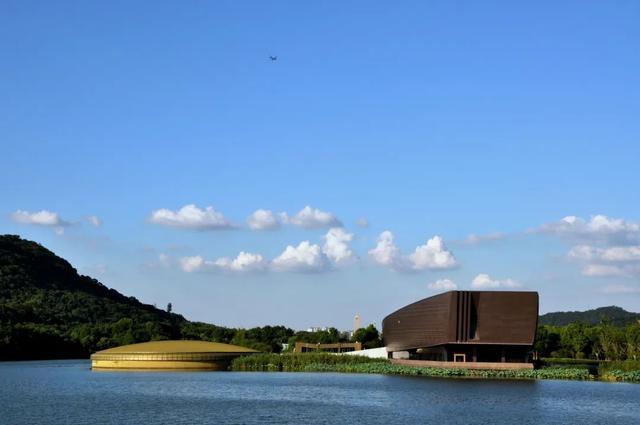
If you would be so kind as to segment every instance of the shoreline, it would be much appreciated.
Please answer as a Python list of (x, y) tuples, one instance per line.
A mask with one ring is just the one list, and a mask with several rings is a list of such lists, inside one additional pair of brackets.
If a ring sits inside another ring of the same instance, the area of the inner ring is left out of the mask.
[(587, 368), (567, 367), (546, 367), (534, 369), (499, 370), (485, 369), (439, 368), (395, 364), (386, 359), (373, 359), (357, 356), (339, 356), (323, 353), (304, 354), (287, 353), (283, 354), (262, 354), (239, 357), (232, 361), (230, 370), (240, 372), (244, 371), (265, 372), (325, 372), (348, 373), (377, 374), (450, 378), (511, 379), (571, 380), (640, 383), (640, 371), (631, 371), (609, 370), (602, 374), (593, 374)]
[[(385, 359), (372, 359), (354, 356), (348, 358), (357, 360), (346, 362), (338, 360), (345, 357), (323, 354), (299, 354), (286, 353), (282, 354), (264, 354), (237, 358), (231, 364), (228, 371), (238, 372), (325, 373), (372, 374), (396, 376), (418, 376), (434, 378), (518, 380), (558, 380), (591, 381), (640, 384), (640, 371), (610, 370), (602, 374), (593, 374), (584, 368), (556, 367), (557, 366), (522, 370), (505, 370), (450, 368), (436, 368), (402, 365), (394, 364)], [(1, 360), (0, 364), (15, 363), (74, 361), (91, 361), (87, 358), (71, 358), (67, 359), (47, 359)], [(280, 361), (287, 358), (300, 360), (297, 362), (286, 362)], [(142, 372), (155, 372), (155, 370), (142, 370)], [(327, 356), (333, 361), (316, 361), (326, 360)], [(264, 363), (265, 357), (270, 360)], [(258, 361), (261, 356), (263, 361)], [(310, 362), (306, 360), (317, 360)]]

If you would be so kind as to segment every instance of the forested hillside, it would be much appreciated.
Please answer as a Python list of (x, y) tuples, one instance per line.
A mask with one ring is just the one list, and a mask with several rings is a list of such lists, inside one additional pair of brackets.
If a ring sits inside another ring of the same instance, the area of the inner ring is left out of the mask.
[(539, 321), (539, 325), (565, 326), (571, 323), (578, 322), (590, 325), (595, 325), (605, 321), (616, 326), (624, 326), (636, 323), (640, 320), (640, 313), (629, 312), (617, 306), (608, 306), (581, 312), (577, 311), (559, 312), (548, 313), (540, 316)]
[(190, 322), (180, 315), (164, 311), (108, 288), (93, 278), (82, 276), (66, 261), (37, 243), (21, 239), (17, 236), (5, 235), (0, 237), (0, 359), (25, 359), (86, 357), (94, 351), (118, 345), (160, 339), (198, 339), (222, 342), (231, 342), (267, 351), (279, 351), (282, 343), (295, 334), (291, 329), (280, 326), (238, 330), (202, 323)]

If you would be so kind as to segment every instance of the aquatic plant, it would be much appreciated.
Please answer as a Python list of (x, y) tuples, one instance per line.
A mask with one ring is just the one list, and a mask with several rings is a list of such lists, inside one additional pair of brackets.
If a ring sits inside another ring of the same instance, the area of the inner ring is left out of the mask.
[(567, 368), (551, 368), (520, 370), (481, 370), (423, 367), (394, 364), (385, 359), (372, 359), (360, 356), (342, 356), (323, 353), (314, 353), (292, 354), (261, 354), (237, 358), (232, 362), (231, 369), (237, 371), (272, 371), (295, 372), (328, 372), (351, 373), (367, 373), (443, 377), (497, 378), (512, 379), (561, 379), (584, 380), (594, 379), (587, 369)]

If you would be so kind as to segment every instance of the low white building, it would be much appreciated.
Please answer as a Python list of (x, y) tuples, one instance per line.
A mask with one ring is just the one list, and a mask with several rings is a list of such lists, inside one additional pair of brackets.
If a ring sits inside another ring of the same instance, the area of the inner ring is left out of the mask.
[(386, 347), (378, 347), (380, 348), (366, 349), (357, 351), (347, 352), (343, 353), (343, 355), (350, 355), (363, 356), (371, 358), (388, 358), (388, 353)]

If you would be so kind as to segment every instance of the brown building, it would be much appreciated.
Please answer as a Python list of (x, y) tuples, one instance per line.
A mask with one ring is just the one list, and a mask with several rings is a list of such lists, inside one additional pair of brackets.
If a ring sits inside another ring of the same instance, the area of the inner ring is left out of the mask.
[(421, 360), (479, 362), (529, 362), (537, 326), (538, 312), (538, 292), (490, 291), (449, 291), (408, 305), (387, 316), (383, 321), (383, 339), (391, 358), (404, 358)]

